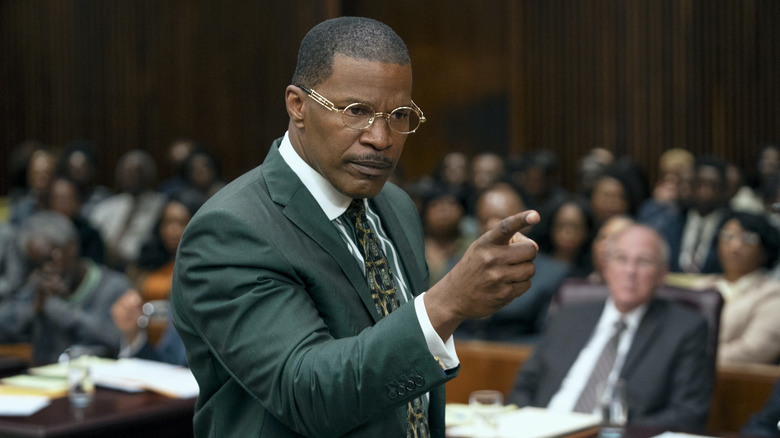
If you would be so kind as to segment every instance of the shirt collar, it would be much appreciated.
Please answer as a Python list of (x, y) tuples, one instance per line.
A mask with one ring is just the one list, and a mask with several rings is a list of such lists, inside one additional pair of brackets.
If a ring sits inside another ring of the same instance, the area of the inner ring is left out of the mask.
[(604, 318), (601, 319), (611, 327), (622, 317), (628, 330), (636, 330), (648, 307), (648, 303), (644, 303), (631, 311), (622, 315), (615, 306), (613, 299), (610, 296), (607, 300), (604, 311)]
[(331, 183), (302, 159), (294, 149), (289, 139), (289, 132), (286, 132), (279, 147), (280, 154), (286, 163), (299, 178), (312, 195), (330, 221), (333, 220), (343, 214), (348, 207), (352, 199), (338, 191)]

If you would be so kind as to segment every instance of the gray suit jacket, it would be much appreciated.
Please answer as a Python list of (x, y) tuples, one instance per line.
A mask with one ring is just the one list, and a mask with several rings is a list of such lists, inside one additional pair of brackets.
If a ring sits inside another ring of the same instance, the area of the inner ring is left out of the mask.
[[(701, 315), (666, 300), (654, 299), (650, 304), (637, 330), (620, 375), (626, 382), (630, 423), (674, 427), (700, 428), (704, 426), (708, 416), (714, 381), (713, 366), (707, 363), (707, 323)], [(528, 405), (545, 407), (558, 390), (564, 378), (589, 339), (604, 308), (604, 301), (563, 307), (555, 316), (548, 326), (534, 352), (519, 372), (509, 401), (520, 406)]]
[[(444, 383), (457, 373), (446, 375), (428, 350), (411, 301), (380, 321), (362, 270), (345, 247), (337, 230), (280, 155), (275, 141), (264, 163), (223, 188), (200, 209), (185, 230), (177, 257), (172, 294), (174, 322), (187, 349), (188, 362), (200, 386), (194, 421), (196, 436), (278, 437), (286, 436), (356, 436), (389, 437), (405, 436), (406, 402), (430, 391), (430, 423), (434, 436), (444, 436)], [(388, 183), (371, 203), (397, 249), (413, 293), (425, 290), (428, 282), (421, 228), (414, 204), (401, 189)]]

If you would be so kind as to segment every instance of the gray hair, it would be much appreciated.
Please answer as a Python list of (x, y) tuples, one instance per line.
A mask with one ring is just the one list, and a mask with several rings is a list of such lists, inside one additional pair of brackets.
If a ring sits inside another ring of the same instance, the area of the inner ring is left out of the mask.
[(292, 80), (292, 84), (314, 88), (331, 76), (334, 57), (337, 53), (356, 59), (403, 65), (411, 64), (407, 48), (402, 39), (388, 26), (373, 19), (361, 17), (339, 17), (322, 22), (310, 30), (302, 41), (299, 49), (297, 65)]
[(78, 243), (78, 234), (74, 225), (70, 219), (59, 213), (52, 211), (45, 210), (34, 214), (24, 221), (19, 231), (18, 240), (18, 245), (23, 255), (28, 256), (27, 249), (29, 243), (33, 237), (40, 236), (44, 237), (57, 247), (63, 247), (72, 242)]
[(664, 266), (669, 266), (670, 260), (670, 249), (667, 240), (655, 229), (646, 225), (634, 223), (619, 231), (609, 238), (606, 244), (607, 257), (612, 257), (616, 243), (623, 234), (630, 230), (639, 228), (651, 232), (655, 237), (657, 244), (657, 249), (660, 255), (660, 259), (659, 262)]

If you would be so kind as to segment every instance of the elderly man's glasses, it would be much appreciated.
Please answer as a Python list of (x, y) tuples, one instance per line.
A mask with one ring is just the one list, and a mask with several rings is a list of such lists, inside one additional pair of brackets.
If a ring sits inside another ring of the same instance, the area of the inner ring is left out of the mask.
[(387, 121), (389, 128), (395, 132), (402, 134), (409, 134), (415, 132), (421, 124), (425, 122), (426, 120), (421, 109), (412, 101), (410, 106), (404, 106), (396, 108), (388, 113), (380, 112), (376, 112), (370, 105), (363, 103), (353, 103), (342, 108), (338, 108), (330, 101), (318, 93), (314, 90), (298, 85), (306, 93), (315, 101), (330, 111), (339, 113), (345, 126), (357, 130), (362, 130), (370, 127), (377, 118), (383, 118)]

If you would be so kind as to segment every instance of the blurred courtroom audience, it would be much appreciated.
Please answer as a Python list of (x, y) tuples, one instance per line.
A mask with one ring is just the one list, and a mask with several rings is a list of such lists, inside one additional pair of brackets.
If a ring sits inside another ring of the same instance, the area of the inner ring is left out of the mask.
[(81, 216), (89, 218), (94, 206), (114, 194), (110, 188), (96, 183), (96, 175), (98, 171), (98, 165), (94, 143), (87, 140), (75, 140), (67, 144), (58, 161), (58, 175), (69, 178), (78, 184), (81, 195)]
[[(552, 297), (567, 274), (570, 266), (565, 262), (557, 260), (549, 255), (539, 252), (534, 262), (536, 269), (530, 288), (522, 295), (490, 317), (483, 319), (464, 321), (455, 332), (456, 339), (477, 339), (506, 342), (534, 342), (540, 330)], [(498, 183), (484, 192), (478, 199), (477, 208), (477, 216), (480, 234), (498, 226), (502, 219), (525, 209), (523, 202), (519, 194), (510, 184)]]
[(429, 277), (431, 286), (437, 282), (455, 266), (473, 240), (473, 236), (464, 235), (461, 226), (466, 210), (466, 200), (462, 188), (433, 182), (425, 188), (421, 194), (421, 207), (420, 214), (423, 227), (425, 243), (425, 256), (429, 269)]
[(169, 298), (172, 282), (173, 270), (176, 252), (184, 230), (192, 217), (205, 200), (201, 194), (193, 190), (180, 190), (167, 197), (151, 233), (147, 236), (142, 245), (139, 257), (136, 261), (128, 266), (127, 273), (135, 287), (145, 301), (165, 300)]
[(0, 309), (0, 343), (32, 342), (32, 359), (34, 366), (56, 362), (61, 353), (71, 346), (78, 344), (93, 347), (95, 352), (102, 356), (114, 356), (121, 336), (111, 318), (110, 309), (113, 304), (131, 285), (125, 275), (80, 256), (77, 232), (73, 224), (67, 217), (53, 211), (40, 211), (26, 220), (19, 231), (19, 243), (31, 271), (25, 285), (20, 290), (3, 299)]
[(166, 197), (152, 189), (156, 174), (156, 165), (151, 155), (143, 150), (136, 149), (127, 152), (120, 157), (116, 166), (116, 180), (119, 192), (97, 204), (89, 217), (90, 223), (99, 230), (106, 245), (106, 261), (109, 266), (122, 270), (138, 258), (141, 246), (145, 238), (150, 235)]
[(8, 223), (0, 223), (0, 306), (2, 306), (5, 299), (15, 293), (24, 284), (26, 273), (25, 260), (19, 249), (17, 241), (17, 231), (15, 227)]
[(43, 146), (34, 150), (30, 156), (28, 161), (26, 174), (27, 182), (26, 191), (19, 197), (15, 199), (11, 206), (11, 216), (10, 220), (11, 224), (18, 227), (28, 218), (38, 211), (44, 208), (44, 204), (46, 201), (51, 181), (55, 173), (56, 161), (54, 156), (48, 148)]
[(209, 198), (226, 184), (222, 178), (220, 166), (216, 157), (206, 149), (199, 148), (192, 151), (182, 164), (182, 170), (184, 178), (184, 184), (177, 190), (170, 193), (173, 194), (185, 190), (191, 190), (201, 194), (205, 198)]
[(476, 209), (476, 203), (479, 196), (494, 184), (505, 179), (506, 169), (504, 157), (496, 153), (488, 152), (481, 152), (471, 159), (470, 186), (467, 215), (474, 216)]
[(555, 411), (601, 414), (599, 401), (606, 390), (611, 392), (619, 379), (624, 382), (628, 404), (628, 423), (664, 427), (703, 428), (707, 420), (714, 383), (713, 367), (708, 362), (707, 349), (708, 325), (703, 315), (670, 301), (655, 298), (657, 288), (661, 286), (668, 271), (668, 253), (663, 238), (650, 227), (632, 224), (610, 240), (604, 274), (611, 295), (605, 300), (564, 306), (553, 315), (532, 355), (521, 368), (508, 401), (517, 405), (545, 407)]
[(104, 264), (105, 258), (105, 245), (100, 234), (88, 221), (82, 214), (82, 208), (83, 195), (80, 185), (74, 180), (65, 176), (56, 176), (51, 184), (46, 205), (48, 209), (59, 213), (69, 218), (76, 228), (79, 238), (80, 256), (89, 258), (99, 264)]
[(181, 190), (185, 184), (185, 174), (184, 164), (193, 151), (201, 146), (191, 139), (181, 138), (173, 141), (168, 148), (168, 161), (170, 177), (161, 182), (158, 186), (158, 191), (164, 194), (169, 195)]
[(558, 159), (554, 152), (544, 149), (535, 149), (519, 156), (510, 157), (507, 166), (508, 180), (521, 195), (526, 208), (540, 211), (547, 211), (568, 197), (568, 192), (557, 183)]
[(680, 148), (667, 149), (659, 158), (658, 167), (658, 178), (652, 190), (651, 196), (641, 204), (637, 214), (637, 220), (652, 227), (657, 228), (679, 214), (680, 210), (688, 206), (690, 200), (695, 158), (691, 152)]
[(712, 274), (696, 280), (693, 285), (699, 288), (716, 287), (721, 293), (725, 302), (721, 318), (718, 352), (718, 362), (731, 362), (777, 364), (780, 359), (780, 325), (777, 320), (780, 313), (780, 282), (770, 277), (769, 272), (776, 264), (780, 250), (780, 232), (771, 225), (765, 216), (741, 212), (735, 212), (730, 215), (719, 230), (717, 252), (723, 270), (723, 274)]
[(690, 205), (673, 215), (664, 223), (655, 227), (666, 238), (670, 246), (671, 268), (672, 272), (699, 273), (716, 273), (721, 271), (717, 258), (717, 232), (729, 212), (725, 195), (727, 188), (726, 163), (717, 158), (708, 156), (696, 157)]
[(575, 197), (566, 197), (558, 200), (556, 204), (551, 205), (545, 210), (539, 211), (544, 219), (528, 235), (535, 240), (539, 246), (539, 251), (551, 257), (567, 266), (567, 277), (585, 278), (593, 271), (593, 265), (591, 257), (591, 247), (595, 231), (595, 223), (588, 204), (584, 199)]

